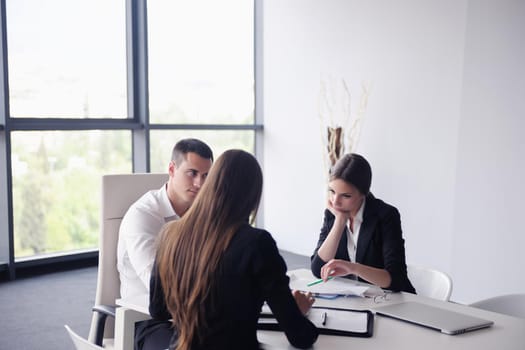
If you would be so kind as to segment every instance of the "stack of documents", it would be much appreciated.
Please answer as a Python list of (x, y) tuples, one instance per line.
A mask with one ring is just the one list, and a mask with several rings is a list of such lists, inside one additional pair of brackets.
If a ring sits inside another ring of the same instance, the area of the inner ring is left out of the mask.
[(293, 272), (289, 273), (290, 281), (290, 288), (293, 289), (311, 293), (319, 297), (327, 297), (327, 298), (339, 296), (361, 296), (359, 297), (382, 295), (384, 290), (376, 286), (364, 284), (363, 283), (345, 278), (336, 277), (331, 279), (326, 282), (322, 282), (313, 284), (313, 280), (308, 278), (297, 276)]

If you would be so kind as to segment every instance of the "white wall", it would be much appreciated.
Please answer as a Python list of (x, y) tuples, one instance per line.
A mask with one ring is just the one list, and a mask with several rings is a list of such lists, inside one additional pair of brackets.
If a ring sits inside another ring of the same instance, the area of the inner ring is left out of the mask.
[[(263, 4), (263, 57), (264, 163), (265, 181), (264, 224), (277, 240), (279, 247), (297, 253), (310, 255), (315, 245), (321, 224), (326, 189), (323, 162), (318, 101), (321, 77), (345, 78), (354, 94), (353, 103), (358, 104), (361, 82), (369, 83), (371, 89), (359, 146), (356, 151), (368, 158), (373, 168), (372, 192), (378, 197), (396, 206), (401, 211), (408, 261), (444, 270), (454, 278), (455, 288), (452, 298), (457, 301), (469, 302), (498, 293), (525, 291), (525, 279), (518, 272), (524, 261), (518, 250), (525, 244), (525, 235), (519, 220), (520, 200), (525, 191), (520, 178), (525, 178), (523, 162), (518, 156), (525, 150), (519, 134), (524, 131), (524, 69), (525, 56), (522, 41), (525, 31), (524, 1), (410, 0), (395, 1), (319, 0), (265, 0)], [(491, 280), (488, 284), (483, 280), (488, 274)]]
[(501, 2), (484, 0), (469, 2), (469, 15), (467, 23), (462, 105), (456, 168), (455, 209), (456, 214), (453, 227), (452, 263), (458, 298), (467, 299), (472, 295), (476, 297), (486, 297), (496, 294), (515, 292), (525, 293), (525, 256), (523, 251), (525, 247), (525, 229), (523, 224), (525, 189), (524, 183), (525, 175), (525, 59), (525, 1), (519, 0)]

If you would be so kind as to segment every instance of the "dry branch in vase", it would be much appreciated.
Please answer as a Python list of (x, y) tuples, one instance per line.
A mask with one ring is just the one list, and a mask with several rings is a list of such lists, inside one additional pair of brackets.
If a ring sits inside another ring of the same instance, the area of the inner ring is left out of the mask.
[(321, 79), (320, 104), (321, 131), (323, 147), (327, 153), (323, 152), (325, 160), (325, 165), (330, 169), (343, 154), (353, 152), (357, 149), (360, 133), (368, 98), (368, 88), (363, 84), (359, 105), (356, 112), (352, 114), (351, 105), (351, 96), (350, 91), (344, 79), (341, 79), (340, 84), (335, 84), (333, 80), (327, 81)]

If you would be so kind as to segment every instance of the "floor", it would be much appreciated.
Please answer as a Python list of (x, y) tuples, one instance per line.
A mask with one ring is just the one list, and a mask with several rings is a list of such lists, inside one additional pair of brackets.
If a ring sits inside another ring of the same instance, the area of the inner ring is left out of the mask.
[[(91, 307), (93, 306), (96, 287), (97, 267), (89, 267), (79, 269), (52, 273), (0, 283), (0, 314), (2, 318), (2, 325), (0, 329), (0, 350), (71, 350), (73, 346), (64, 328), (65, 323), (82, 336), (87, 337), (89, 330), (91, 318)], [(289, 270), (305, 267), (309, 268), (309, 257), (281, 251)]]

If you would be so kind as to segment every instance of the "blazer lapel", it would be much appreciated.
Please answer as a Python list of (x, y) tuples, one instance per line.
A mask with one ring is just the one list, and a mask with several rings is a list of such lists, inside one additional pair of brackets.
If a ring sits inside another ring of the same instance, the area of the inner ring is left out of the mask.
[(370, 244), (375, 228), (378, 218), (375, 214), (377, 210), (375, 203), (375, 197), (370, 193), (367, 197), (364, 211), (363, 216), (363, 221), (360, 228), (356, 254), (356, 262), (360, 263), (363, 261)]
[(347, 241), (347, 228), (345, 228), (342, 234), (338, 247), (335, 259), (341, 259), (349, 261), (350, 259), (348, 252)]

